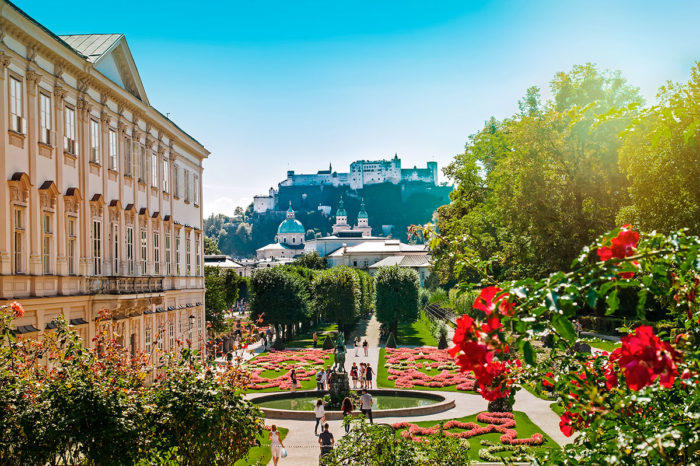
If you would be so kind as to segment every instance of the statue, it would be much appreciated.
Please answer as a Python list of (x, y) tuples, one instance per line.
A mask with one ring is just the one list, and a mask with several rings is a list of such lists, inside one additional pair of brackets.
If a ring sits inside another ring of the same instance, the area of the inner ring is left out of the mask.
[(335, 362), (333, 368), (340, 372), (345, 372), (345, 366), (344, 368), (346, 350), (344, 332), (340, 331), (337, 338), (336, 342), (335, 355)]

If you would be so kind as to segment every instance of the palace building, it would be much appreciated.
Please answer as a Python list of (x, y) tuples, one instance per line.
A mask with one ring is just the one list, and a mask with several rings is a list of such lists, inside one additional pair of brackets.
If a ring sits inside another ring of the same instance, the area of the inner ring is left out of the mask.
[(206, 332), (202, 259), (202, 161), (210, 154), (200, 143), (151, 106), (124, 35), (118, 34), (88, 34), (57, 36), (8, 1), (0, 0), (0, 159), (0, 171), (6, 180), (0, 189), (0, 216), (6, 220), (0, 232), (0, 297), (6, 302), (18, 300), (27, 312), (14, 322), (21, 337), (39, 338), (54, 327), (53, 320), (61, 314), (88, 344), (92, 345), (98, 313), (105, 308), (116, 339), (132, 352), (175, 348), (176, 339), (190, 339), (192, 347), (199, 347)]

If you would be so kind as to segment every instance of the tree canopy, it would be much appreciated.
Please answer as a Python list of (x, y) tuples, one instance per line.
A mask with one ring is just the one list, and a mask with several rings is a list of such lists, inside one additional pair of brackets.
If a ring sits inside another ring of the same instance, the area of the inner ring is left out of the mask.
[(328, 321), (335, 322), (341, 327), (353, 324), (358, 320), (361, 306), (361, 284), (358, 275), (349, 267), (343, 266), (325, 270), (317, 274), (312, 283), (312, 300), (314, 313)]
[(270, 323), (276, 326), (281, 324), (290, 325), (296, 324), (308, 316), (309, 289), (307, 281), (298, 273), (294, 269), (286, 267), (274, 267), (270, 268), (259, 269), (254, 272), (250, 281), (251, 303), (251, 312), (254, 319), (262, 317), (264, 322)]
[(418, 315), (418, 300), (419, 278), (417, 272), (411, 269), (393, 266), (379, 268), (375, 278), (375, 286), (376, 290), (375, 305), (377, 320), (383, 324), (388, 325), (395, 334), (399, 321), (414, 322)]

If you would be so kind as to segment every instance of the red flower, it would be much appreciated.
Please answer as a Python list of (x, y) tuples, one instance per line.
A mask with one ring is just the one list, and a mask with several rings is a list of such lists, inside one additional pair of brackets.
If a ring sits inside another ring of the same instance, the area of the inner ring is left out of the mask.
[(489, 315), (498, 308), (501, 314), (502, 315), (507, 316), (512, 315), (514, 305), (508, 301), (509, 293), (503, 293), (494, 303), (494, 298), (503, 291), (501, 288), (495, 286), (491, 286), (481, 290), (480, 294), (476, 299), (473, 305), (473, 308), (480, 310)]
[(612, 258), (613, 256), (612, 250), (611, 248), (606, 246), (603, 246), (597, 249), (597, 253), (601, 261), (606, 261)]
[(583, 421), (582, 416), (578, 413), (573, 413), (567, 410), (560, 418), (559, 426), (561, 431), (566, 437), (570, 437), (577, 429), (577, 428)]
[(542, 385), (545, 387), (554, 387), (554, 384), (547, 379), (553, 379), (554, 375), (552, 372), (547, 372), (545, 375), (546, 378), (542, 380)]
[(620, 368), (625, 375), (627, 384), (630, 389), (637, 391), (651, 384), (658, 378), (662, 387), (668, 388), (672, 386), (678, 374), (675, 361), (678, 356), (671, 346), (666, 342), (662, 342), (653, 332), (651, 326), (639, 326), (634, 333), (622, 338), (622, 344), (618, 361)]
[(629, 229), (629, 225), (625, 225), (617, 236), (611, 240), (612, 246), (612, 253), (614, 257), (622, 259), (633, 255), (636, 249), (637, 244), (639, 240), (639, 234), (633, 230)]
[(500, 320), (496, 317), (495, 316), (488, 319), (487, 322), (482, 325), (482, 331), (489, 334), (497, 331), (501, 329), (502, 327)]
[(16, 319), (17, 318), (22, 318), (25, 313), (24, 309), (23, 308), (20, 303), (19, 303), (15, 301), (10, 304), (10, 308), (14, 311)]

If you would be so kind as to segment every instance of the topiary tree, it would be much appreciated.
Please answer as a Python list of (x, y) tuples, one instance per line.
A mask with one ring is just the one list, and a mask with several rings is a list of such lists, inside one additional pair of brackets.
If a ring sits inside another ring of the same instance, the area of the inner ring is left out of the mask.
[(324, 340), (322, 347), (322, 349), (327, 350), (334, 349), (335, 345), (334, 336), (333, 334), (328, 334)]
[(414, 322), (418, 316), (418, 300), (419, 276), (414, 270), (393, 266), (391, 267), (383, 267), (378, 270), (375, 280), (375, 306), (377, 319), (382, 323), (388, 326), (392, 332), (396, 333), (399, 321), (406, 322)]
[(438, 343), (438, 349), (446, 349), (448, 346), (447, 338), (446, 337), (446, 333), (442, 332), (441, 331), (440, 337)]
[(390, 348), (396, 348), (396, 340), (395, 335), (392, 331), (386, 341), (385, 347)]

